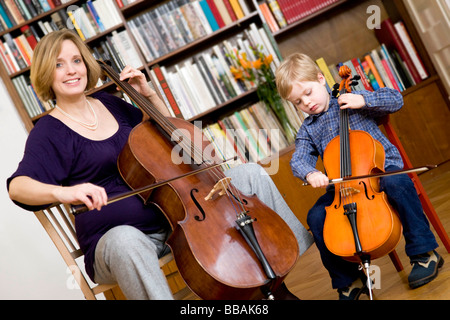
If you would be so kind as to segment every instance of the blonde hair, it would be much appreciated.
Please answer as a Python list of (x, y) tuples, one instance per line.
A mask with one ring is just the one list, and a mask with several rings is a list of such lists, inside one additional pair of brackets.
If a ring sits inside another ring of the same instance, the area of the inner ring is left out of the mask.
[(318, 74), (322, 72), (314, 61), (308, 56), (304, 54), (300, 53), (295, 53), (288, 56), (280, 65), (277, 69), (275, 75), (276, 79), (276, 83), (277, 89), (280, 95), (283, 99), (287, 99), (292, 91), (293, 83), (297, 82), (312, 81), (318, 81)]
[(86, 89), (87, 90), (94, 88), (101, 74), (101, 68), (85, 44), (78, 35), (72, 31), (67, 29), (63, 29), (49, 33), (40, 40), (34, 51), (30, 71), (30, 78), (38, 97), (44, 101), (56, 98), (52, 88), (54, 74), (56, 67), (56, 61), (61, 49), (63, 40), (70, 40), (78, 47), (87, 70), (87, 75), (88, 79)]

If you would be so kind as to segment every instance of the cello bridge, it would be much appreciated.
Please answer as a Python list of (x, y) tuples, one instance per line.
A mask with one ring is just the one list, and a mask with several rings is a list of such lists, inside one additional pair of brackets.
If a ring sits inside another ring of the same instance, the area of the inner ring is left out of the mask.
[(207, 201), (212, 199), (214, 195), (219, 194), (217, 195), (221, 196), (225, 195), (230, 184), (231, 180), (231, 178), (229, 177), (225, 177), (217, 182), (209, 193), (205, 198), (206, 202)]
[(344, 187), (340, 189), (340, 193), (342, 197), (346, 197), (360, 192), (360, 190), (352, 187)]

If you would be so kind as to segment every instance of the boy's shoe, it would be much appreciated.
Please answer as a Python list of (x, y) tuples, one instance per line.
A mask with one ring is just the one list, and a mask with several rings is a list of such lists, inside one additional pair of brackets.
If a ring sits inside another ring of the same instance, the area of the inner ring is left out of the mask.
[(437, 276), (438, 272), (438, 268), (442, 267), (444, 261), (442, 257), (434, 250), (423, 254), (410, 257), (410, 261), (413, 266), (412, 270), (408, 278), (409, 285), (411, 289), (414, 289), (424, 285), (433, 280)]
[(339, 294), (339, 300), (358, 300), (361, 294), (364, 293), (368, 294), (368, 290), (367, 285), (364, 281), (364, 284), (360, 278), (359, 278), (353, 282), (349, 287), (341, 288), (337, 290)]

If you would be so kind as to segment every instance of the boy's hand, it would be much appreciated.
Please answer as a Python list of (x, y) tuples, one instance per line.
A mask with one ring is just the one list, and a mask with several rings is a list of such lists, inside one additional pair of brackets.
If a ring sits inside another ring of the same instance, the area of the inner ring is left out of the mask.
[(342, 110), (348, 108), (352, 109), (358, 109), (364, 107), (366, 104), (365, 100), (363, 96), (358, 94), (347, 93), (339, 96), (338, 101), (339, 104)]
[(329, 179), (326, 175), (319, 171), (314, 171), (306, 176), (306, 179), (311, 186), (315, 188), (320, 187), (325, 188), (329, 183)]

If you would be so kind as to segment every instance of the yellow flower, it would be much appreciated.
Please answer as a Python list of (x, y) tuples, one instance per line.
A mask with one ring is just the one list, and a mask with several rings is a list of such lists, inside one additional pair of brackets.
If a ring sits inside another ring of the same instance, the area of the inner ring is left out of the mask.
[(258, 69), (260, 69), (262, 65), (262, 62), (260, 57), (258, 60), (252, 62), (252, 64), (253, 68)]
[(265, 57), (263, 62), (265, 66), (269, 66), (273, 60), (273, 56), (271, 54)]
[(231, 73), (234, 75), (235, 79), (242, 79), (243, 77), (243, 71), (240, 69), (236, 68), (232, 66), (230, 68)]

